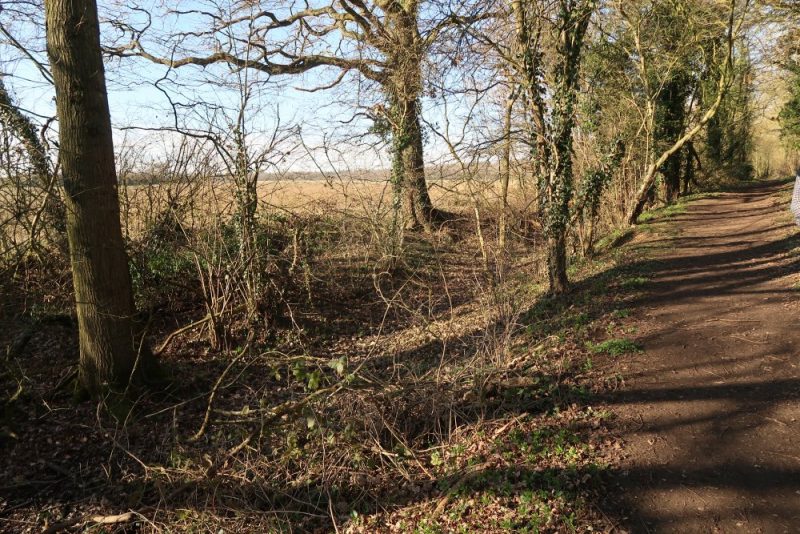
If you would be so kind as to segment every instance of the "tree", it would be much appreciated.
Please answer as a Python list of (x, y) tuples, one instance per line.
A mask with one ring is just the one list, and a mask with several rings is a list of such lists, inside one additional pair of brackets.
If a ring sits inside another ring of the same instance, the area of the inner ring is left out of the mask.
[[(132, 41), (113, 50), (119, 56), (135, 55), (174, 69), (191, 65), (205, 67), (221, 63), (240, 68), (255, 69), (270, 76), (295, 75), (322, 68), (332, 68), (341, 71), (337, 79), (321, 88), (329, 88), (342, 82), (348, 73), (357, 73), (363, 80), (377, 87), (383, 101), (375, 118), (386, 125), (391, 135), (393, 163), (393, 180), (400, 195), (407, 225), (411, 227), (422, 225), (428, 227), (443, 215), (433, 207), (425, 179), (421, 106), (424, 86), (422, 71), (429, 47), (449, 28), (468, 23), (476, 17), (458, 15), (458, 10), (437, 16), (430, 9), (424, 25), (421, 19), (422, 2), (418, 0), (336, 0), (327, 4), (296, 10), (284, 7), (272, 12), (250, 2), (221, 2), (218, 12), (191, 10), (180, 12), (185, 15), (211, 18), (208, 32), (186, 32), (173, 36), (174, 47), (157, 56), (145, 42), (146, 30), (131, 29)], [(186, 44), (190, 34), (214, 42), (217, 48), (213, 53), (199, 55)], [(257, 54), (243, 56), (238, 46), (243, 43), (245, 49), (258, 50)], [(229, 38), (218, 39), (220, 33), (237, 35), (231, 46)]]
[(138, 382), (153, 368), (154, 362), (136, 327), (133, 295), (127, 257), (122, 236), (111, 125), (100, 44), (99, 24), (95, 0), (46, 0), (47, 49), (56, 91), (56, 104), (59, 123), (60, 154), (67, 209), (67, 228), (79, 331), (80, 355), (79, 384), (95, 397), (125, 387), (132, 381)]
[[(719, 72), (716, 87), (716, 96), (696, 122), (662, 151), (657, 159), (648, 165), (645, 171), (644, 176), (626, 217), (628, 223), (632, 225), (636, 223), (647, 202), (658, 173), (690, 142), (695, 138), (716, 115), (730, 87), (733, 77), (733, 62), (735, 45), (739, 30), (745, 19), (745, 14), (749, 6), (749, 0), (744, 0), (743, 5), (740, 10), (736, 0), (730, 0), (728, 14), (726, 21), (717, 31), (722, 38), (723, 59), (717, 63)], [(643, 80), (647, 80), (647, 69), (642, 66), (641, 73)], [(649, 105), (650, 115), (654, 116), (655, 105)], [(638, 54), (642, 62), (643, 55)], [(650, 91), (646, 91), (650, 94), (658, 94)], [(737, 14), (740, 18), (737, 24)]]
[(797, 41), (800, 31), (796, 29), (791, 29), (783, 40), (781, 54), (783, 58), (782, 65), (788, 76), (788, 97), (781, 109), (779, 116), (782, 137), (789, 146), (796, 150), (800, 149), (800, 46)]
[[(655, 136), (656, 146), (665, 149), (672, 145), (682, 136), (686, 126), (687, 102), (692, 86), (691, 80), (678, 74), (668, 81), (658, 96), (656, 104), (656, 123)], [(680, 192), (683, 157), (682, 149), (670, 155), (660, 170), (664, 177), (664, 191), (666, 202), (671, 203), (676, 201)]]
[(800, 64), (797, 63), (789, 67), (790, 78), (789, 83), (789, 98), (782, 108), (779, 115), (782, 131), (782, 135), (789, 145), (795, 149), (800, 149)]
[[(573, 194), (573, 130), (575, 126), (575, 110), (579, 85), (579, 74), (585, 36), (591, 16), (598, 4), (593, 0), (561, 0), (552, 8), (556, 13), (547, 13), (547, 8), (532, 0), (514, 0), (511, 5), (516, 24), (518, 52), (521, 56), (522, 78), (530, 118), (533, 155), (539, 175), (540, 208), (547, 240), (547, 253), (550, 293), (555, 294), (566, 292), (568, 285), (566, 242), (570, 216), (570, 204)], [(554, 40), (553, 55), (549, 71), (550, 87), (546, 85), (543, 58), (542, 23), (549, 25)], [(544, 99), (548, 92), (551, 96), (549, 102)]]
[[(732, 82), (715, 117), (708, 123), (706, 139), (706, 152), (711, 164), (711, 169), (722, 169), (731, 176), (743, 180), (751, 179), (753, 172), (753, 167), (750, 160), (753, 146), (753, 122), (754, 118), (753, 99), (755, 92), (753, 85), (753, 68), (748, 50), (738, 54), (733, 66)], [(691, 163), (691, 156), (687, 156), (687, 169)], [(713, 96), (712, 90), (705, 92)]]

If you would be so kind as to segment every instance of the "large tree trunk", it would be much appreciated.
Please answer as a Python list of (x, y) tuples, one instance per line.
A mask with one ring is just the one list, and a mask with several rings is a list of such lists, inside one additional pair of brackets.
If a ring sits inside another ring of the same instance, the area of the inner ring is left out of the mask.
[(400, 119), (394, 135), (399, 141), (397, 147), (402, 173), (401, 181), (403, 210), (406, 226), (410, 228), (421, 226), (430, 229), (435, 217), (433, 206), (428, 191), (425, 177), (423, 144), (418, 101), (413, 100), (401, 102), (397, 109)]
[[(568, 289), (567, 262), (567, 234), (570, 218), (569, 206), (573, 195), (573, 131), (575, 124), (575, 110), (584, 37), (595, 6), (594, 0), (586, 0), (567, 5), (563, 4), (558, 8), (557, 27), (556, 59), (553, 71), (553, 89), (551, 119), (548, 129), (541, 117), (546, 116), (542, 111), (544, 105), (537, 102), (537, 93), (542, 93), (538, 83), (538, 65), (532, 65), (526, 69), (529, 73), (529, 94), (534, 105), (532, 115), (539, 131), (539, 137), (548, 139), (551, 150), (544, 162), (547, 167), (540, 193), (547, 246), (550, 293), (556, 295), (563, 293)], [(531, 31), (527, 29), (521, 44), (526, 55), (535, 57), (541, 54), (540, 50), (531, 50)]]
[(425, 176), (424, 161), (423, 136), (421, 123), (422, 67), (423, 53), (421, 40), (417, 26), (417, 1), (407, 0), (396, 4), (387, 13), (387, 23), (394, 37), (390, 48), (387, 71), (388, 75), (384, 88), (390, 101), (393, 143), (399, 163), (394, 170), (402, 173), (401, 181), (403, 211), (406, 227), (413, 228), (422, 226), (429, 230), (439, 214), (433, 207), (429, 194)]
[(563, 293), (568, 289), (567, 262), (567, 232), (570, 220), (569, 207), (573, 193), (572, 140), (583, 40), (592, 14), (596, 5), (594, 0), (583, 0), (579, 2), (561, 3), (556, 9), (556, 56), (552, 71), (553, 84), (552, 89), (551, 108), (548, 112), (544, 98), (546, 91), (542, 84), (542, 68), (541, 13), (537, 4), (530, 0), (511, 0), (511, 7), (517, 30), (516, 45), (522, 60), (525, 95), (531, 122), (531, 146), (535, 147), (532, 155), (539, 173), (540, 214), (542, 218), (547, 245), (547, 258), (550, 293), (556, 295)]
[(664, 167), (665, 187), (665, 199), (668, 204), (674, 203), (678, 198), (680, 193), (681, 175), (683, 155), (680, 151), (668, 159)]
[[(689, 85), (691, 81), (679, 73), (665, 85), (664, 89), (659, 94), (658, 101), (656, 106), (658, 119), (656, 127), (656, 137), (661, 145), (671, 146), (683, 133), (685, 128), (686, 100), (690, 90)], [(680, 192), (681, 176), (683, 157), (682, 149), (668, 157), (661, 170), (664, 177), (666, 203), (672, 203), (676, 201)]]
[(143, 344), (135, 326), (135, 311), (128, 262), (122, 238), (111, 126), (99, 37), (99, 25), (95, 0), (46, 0), (47, 48), (56, 90), (56, 100), (59, 122), (60, 154), (68, 217), (67, 226), (79, 329), (80, 357), (79, 382), (90, 394), (97, 395), (126, 387), (132, 380), (137, 381), (153, 364), (150, 353)]

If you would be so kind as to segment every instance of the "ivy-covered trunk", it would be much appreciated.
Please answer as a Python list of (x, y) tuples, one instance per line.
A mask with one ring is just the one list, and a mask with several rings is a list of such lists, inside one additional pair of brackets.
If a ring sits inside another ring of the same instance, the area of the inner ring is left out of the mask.
[(424, 164), (423, 141), (418, 109), (419, 105), (417, 100), (409, 101), (405, 100), (393, 106), (393, 114), (396, 119), (393, 126), (392, 137), (396, 160), (393, 165), (393, 170), (398, 173), (395, 178), (395, 184), (399, 189), (404, 221), (408, 229), (422, 226), (429, 228), (434, 218), (434, 211), (427, 187), (425, 176)]
[(122, 237), (112, 134), (99, 36), (99, 25), (95, 0), (46, 0), (47, 48), (56, 90), (56, 100), (59, 123), (60, 155), (68, 215), (67, 227), (79, 330), (80, 357), (79, 382), (88, 392), (96, 396), (123, 389), (132, 381), (138, 381), (154, 363), (135, 326), (135, 310), (128, 261)]
[(567, 234), (570, 221), (570, 204), (573, 194), (572, 137), (575, 124), (575, 110), (584, 37), (595, 5), (593, 0), (561, 2), (557, 9), (555, 21), (556, 56), (552, 70), (552, 95), (549, 113), (545, 110), (541, 45), (540, 14), (531, 0), (515, 0), (512, 4), (518, 30), (517, 41), (523, 59), (526, 96), (532, 128), (533, 157), (539, 170), (539, 189), (540, 209), (547, 246), (548, 277), (551, 294), (561, 294), (568, 289), (567, 262)]
[(418, 3), (414, 0), (393, 3), (387, 14), (387, 24), (392, 36), (392, 44), (388, 47), (387, 76), (385, 87), (390, 106), (390, 119), (394, 158), (393, 167), (395, 186), (401, 190), (402, 209), (406, 227), (411, 228), (422, 226), (429, 230), (436, 216), (427, 187), (424, 164), (423, 133), (421, 123), (421, 112), (423, 44), (417, 27)]
[(51, 170), (47, 152), (30, 119), (13, 103), (10, 95), (1, 77), (0, 79), (0, 121), (19, 141), (26, 153), (33, 173), (36, 186), (44, 192), (43, 204), (39, 214), (32, 223), (30, 231), (31, 246), (36, 247), (38, 243), (39, 230), (43, 229), (52, 245), (66, 254), (66, 216), (64, 205), (59, 196), (55, 186), (55, 177)]
[[(660, 93), (656, 106), (656, 139), (659, 149), (663, 150), (672, 145), (682, 136), (685, 130), (686, 100), (690, 90), (691, 81), (684, 76), (678, 74), (668, 82)], [(668, 203), (676, 202), (680, 192), (682, 164), (684, 160), (683, 150), (679, 150), (669, 156), (660, 170), (664, 177), (664, 188), (665, 198)]]
[(543, 199), (548, 248), (548, 260), (550, 289), (553, 294), (563, 293), (568, 287), (566, 248), (566, 238), (570, 216), (570, 203), (573, 193), (573, 171), (572, 160), (573, 142), (572, 133), (575, 121), (575, 108), (580, 60), (580, 51), (574, 48), (582, 46), (569, 34), (574, 22), (564, 9), (561, 14), (563, 24), (559, 38), (559, 64), (556, 69), (552, 119), (553, 159), (546, 190)]
[(274, 304), (267, 294), (265, 280), (267, 268), (265, 259), (269, 252), (260, 248), (258, 242), (257, 216), (258, 202), (258, 170), (251, 168), (246, 136), (244, 132), (244, 111), (239, 113), (239, 122), (234, 132), (235, 156), (233, 168), (236, 203), (236, 221), (238, 237), (239, 266), (248, 321), (253, 320), (259, 315), (266, 313), (268, 322), (274, 320), (274, 310), (269, 308), (270, 304)]

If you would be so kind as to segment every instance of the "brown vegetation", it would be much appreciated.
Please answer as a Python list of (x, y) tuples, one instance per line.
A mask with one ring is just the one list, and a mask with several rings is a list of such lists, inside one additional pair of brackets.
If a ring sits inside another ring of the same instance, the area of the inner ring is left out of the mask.
[[(634, 465), (649, 454), (630, 420), (662, 417), (663, 407), (639, 413), (628, 406), (643, 400), (626, 384), (675, 355), (681, 332), (670, 326), (688, 308), (696, 321), (715, 307), (676, 301), (686, 291), (730, 303), (738, 298), (727, 284), (694, 285), (730, 259), (727, 277), (749, 261), (777, 264), (743, 281), (782, 292), (794, 244), (772, 214), (786, 190), (782, 183), (752, 184), (787, 173), (797, 154), (773, 147), (776, 104), (757, 83), (792, 69), (792, 46), (776, 38), (772, 65), (753, 40), (764, 31), (784, 35), (797, 14), (785, 3), (742, 0), (497, 2), (339, 0), (308, 6), (214, 0), (204, 7), (104, 5), (99, 20), (94, 0), (45, 0), (47, 25), (27, 2), (0, 12), (0, 51), (9, 52), (55, 89), (56, 118), (25, 107), (22, 77), (7, 76), (0, 90), (0, 532), (559, 532), (618, 531), (670, 524), (631, 496), (649, 490), (655, 503), (665, 492)], [(104, 70), (112, 86), (146, 86), (164, 99), (156, 114), (148, 110), (113, 135)], [(291, 83), (307, 93), (332, 95), (318, 119), (331, 119), (330, 131), (280, 115), (276, 103)], [(669, 313), (658, 339), (643, 335), (653, 308)], [(691, 195), (697, 190), (743, 190), (720, 203)], [(791, 99), (795, 79), (784, 75), (780, 98)], [(751, 234), (739, 233), (744, 219), (763, 225)], [(687, 433), (675, 427), (668, 438), (682, 443)]]

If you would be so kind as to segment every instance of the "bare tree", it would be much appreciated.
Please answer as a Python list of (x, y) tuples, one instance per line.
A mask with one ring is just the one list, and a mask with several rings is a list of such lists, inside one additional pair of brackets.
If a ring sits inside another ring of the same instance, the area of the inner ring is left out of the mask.
[[(451, 11), (422, 21), (423, 2), (419, 0), (335, 0), (320, 7), (309, 7), (296, 11), (292, 8), (267, 10), (248, 2), (233, 2), (220, 7), (219, 12), (193, 11), (180, 13), (209, 18), (209, 28), (201, 37), (214, 41), (216, 50), (206, 55), (197, 55), (195, 50), (186, 50), (187, 34), (171, 35), (172, 48), (163, 50), (161, 55), (152, 52), (145, 43), (149, 24), (139, 29), (129, 28), (133, 35), (130, 43), (112, 49), (117, 56), (135, 55), (172, 68), (192, 65), (204, 67), (225, 62), (239, 69), (255, 69), (271, 76), (298, 74), (325, 67), (338, 70), (339, 74), (332, 82), (311, 90), (327, 89), (342, 82), (349, 73), (355, 73), (380, 93), (384, 103), (373, 110), (372, 117), (388, 126), (392, 139), (394, 180), (401, 195), (406, 222), (408, 227), (429, 226), (444, 214), (433, 207), (425, 180), (421, 102), (424, 88), (423, 69), (428, 49), (449, 28), (467, 23), (476, 17)], [(239, 54), (228, 38), (216, 39), (220, 33), (236, 34), (235, 42), (248, 44), (256, 53), (244, 55)]]

